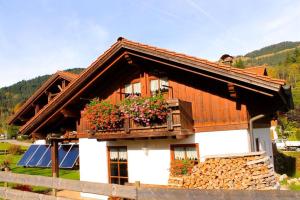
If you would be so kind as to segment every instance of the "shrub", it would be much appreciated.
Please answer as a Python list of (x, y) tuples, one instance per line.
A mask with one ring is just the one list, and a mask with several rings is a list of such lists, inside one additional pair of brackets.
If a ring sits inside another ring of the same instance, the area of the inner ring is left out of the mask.
[(184, 160), (176, 160), (172, 161), (170, 171), (171, 175), (175, 176), (190, 175), (194, 166), (194, 162), (190, 160), (186, 159)]
[(14, 155), (18, 155), (22, 154), (22, 150), (20, 145), (15, 145), (13, 144), (9, 146), (8, 149), (8, 153)]
[(102, 101), (98, 99), (94, 99), (87, 105), (85, 109), (85, 113), (87, 118), (91, 124), (93, 130), (97, 130), (114, 129), (121, 128), (123, 125), (124, 117), (122, 113), (119, 110), (117, 106), (113, 105), (106, 101)]
[(11, 188), (23, 191), (32, 192), (33, 190), (33, 188), (31, 186), (27, 185), (18, 184), (14, 186)]
[(10, 168), (11, 162), (12, 164), (12, 160), (11, 156), (5, 156), (4, 158), (0, 163), (0, 167), (2, 171), (6, 169), (4, 168)]

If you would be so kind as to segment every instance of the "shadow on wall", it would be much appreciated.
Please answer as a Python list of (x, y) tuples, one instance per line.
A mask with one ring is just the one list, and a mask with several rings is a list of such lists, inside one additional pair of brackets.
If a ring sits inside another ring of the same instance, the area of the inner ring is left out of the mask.
[(275, 172), (279, 174), (286, 174), (291, 177), (292, 175), (293, 177), (296, 173), (296, 158), (291, 156), (286, 155), (278, 150), (275, 144), (273, 142), (273, 146), (274, 164)]

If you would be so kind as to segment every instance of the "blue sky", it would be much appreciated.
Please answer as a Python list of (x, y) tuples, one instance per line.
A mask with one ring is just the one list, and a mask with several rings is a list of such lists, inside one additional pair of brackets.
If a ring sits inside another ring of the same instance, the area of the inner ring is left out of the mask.
[(212, 60), (217, 60), (221, 54), (228, 53), (234, 55), (240, 55), (264, 46), (284, 41), (300, 41), (300, 0), (292, 0), (203, 0), (119, 0), (111, 1), (89, 0), (0, 0), (0, 87), (7, 86), (24, 79), (29, 79), (39, 75), (50, 74), (63, 69), (78, 67), (86, 67), (115, 42), (118, 37), (122, 36), (128, 39), (169, 49)]

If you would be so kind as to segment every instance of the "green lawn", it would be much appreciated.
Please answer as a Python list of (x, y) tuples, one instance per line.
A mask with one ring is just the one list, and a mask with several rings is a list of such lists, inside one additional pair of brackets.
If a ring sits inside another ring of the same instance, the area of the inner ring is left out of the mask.
[(7, 150), (10, 145), (9, 143), (1, 142), (0, 143), (0, 150)]
[[(12, 155), (8, 154), (10, 155), (0, 155), (0, 163), (5, 159), (9, 158), (11, 160), (11, 164), (10, 167), (12, 172), (15, 173), (33, 175), (47, 176), (50, 177), (52, 176), (52, 169), (50, 168), (31, 168), (27, 167), (17, 166), (18, 161), (21, 159), (22, 155)], [(59, 169), (59, 177), (61, 178), (68, 179), (79, 180), (79, 170)], [(32, 187), (34, 192), (45, 193), (52, 191), (48, 188), (42, 187)], [(4, 150), (8, 148), (10, 144), (6, 143), (0, 143), (0, 150)], [(11, 187), (15, 185), (16, 184), (9, 184), (9, 187)], [(22, 147), (22, 149), (26, 150), (28, 148), (26, 147)], [(2, 185), (0, 182), (0, 186), (3, 186), (3, 182)]]
[[(33, 168), (17, 166), (18, 161), (21, 159), (22, 155), (0, 155), (0, 162), (6, 158), (6, 157), (10, 157), (12, 159), (11, 170), (14, 173), (26, 174), (31, 175), (49, 176), (52, 176), (52, 169), (50, 168)], [(79, 180), (79, 171), (77, 170), (60, 169), (59, 171), (60, 177), (61, 178), (77, 180)]]

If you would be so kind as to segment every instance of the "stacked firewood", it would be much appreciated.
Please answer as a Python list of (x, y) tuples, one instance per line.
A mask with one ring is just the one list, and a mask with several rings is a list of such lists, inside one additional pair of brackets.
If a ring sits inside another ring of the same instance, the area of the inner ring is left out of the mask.
[(170, 176), (169, 181), (169, 186), (184, 188), (213, 189), (231, 189), (254, 190), (258, 189), (262, 190), (275, 189), (277, 182), (275, 176), (273, 165), (270, 160), (270, 158), (263, 153), (248, 154), (231, 156), (211, 157), (206, 158), (205, 162), (200, 163), (193, 168), (191, 175), (187, 175), (179, 177)]

